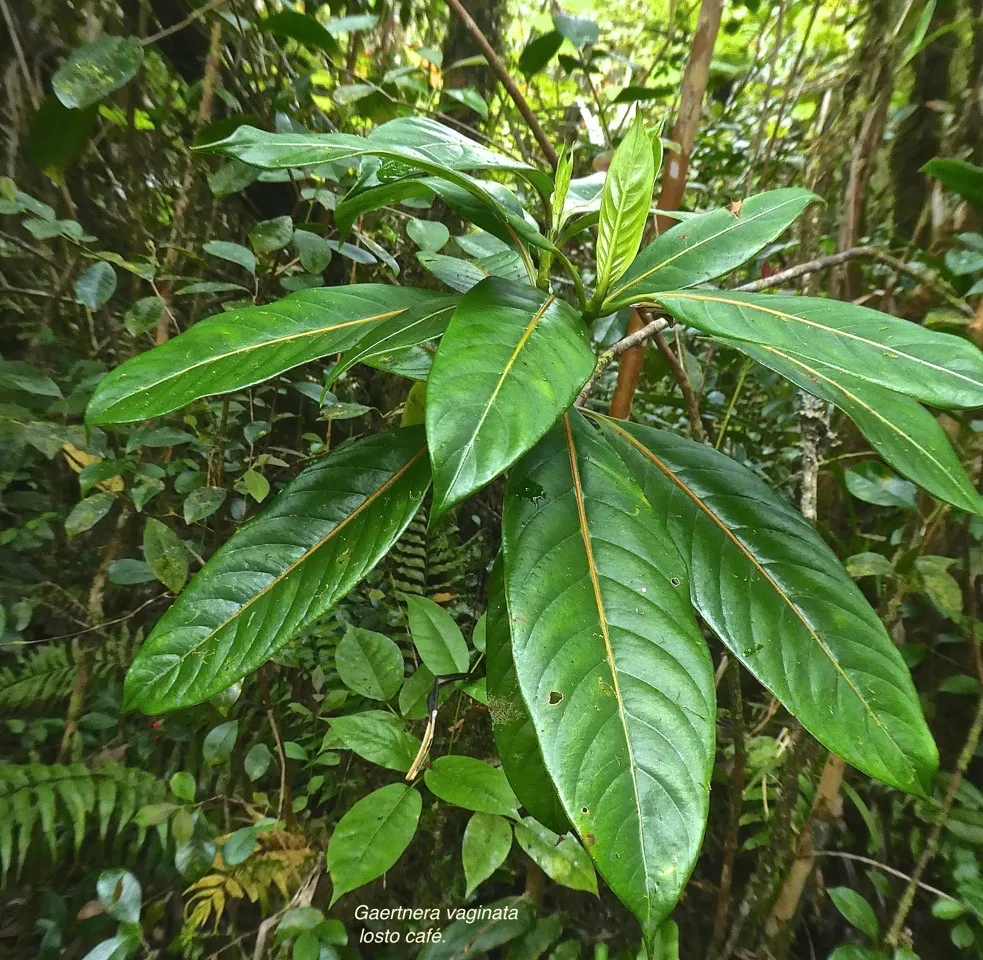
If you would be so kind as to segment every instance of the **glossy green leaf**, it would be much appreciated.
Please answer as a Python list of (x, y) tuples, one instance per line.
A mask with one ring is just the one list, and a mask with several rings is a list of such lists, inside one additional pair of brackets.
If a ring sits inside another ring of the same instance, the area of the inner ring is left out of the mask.
[(249, 230), (249, 238), (254, 250), (261, 255), (266, 255), (277, 252), (287, 246), (293, 237), (294, 229), (292, 220), (287, 214), (279, 217), (257, 223)]
[(867, 935), (874, 943), (880, 939), (880, 926), (874, 911), (866, 899), (857, 891), (847, 887), (834, 887), (827, 891), (837, 909), (849, 923)]
[(423, 800), (418, 791), (400, 782), (380, 788), (359, 801), (344, 815), (335, 828), (327, 849), (327, 864), (333, 885), (331, 906), (343, 895), (378, 878), (394, 865), (408, 846), (416, 831)]
[(238, 721), (229, 721), (216, 726), (205, 736), (202, 746), (202, 757), (208, 765), (218, 765), (230, 757), (238, 735)]
[(255, 255), (247, 248), (238, 243), (214, 240), (204, 243), (202, 249), (210, 255), (238, 265), (251, 274), (255, 274), (257, 263)]
[(239, 389), (267, 379), (299, 365), (355, 346), (371, 331), (433, 297), (432, 292), (385, 285), (352, 285), (300, 291), (272, 305), (241, 308), (202, 320), (177, 337), (120, 365), (101, 380), (86, 412), (88, 424), (128, 422), (155, 417), (181, 407), (198, 398)]
[(397, 644), (388, 637), (370, 630), (351, 628), (338, 644), (335, 657), (339, 677), (348, 689), (370, 699), (385, 701), (396, 695), (402, 685), (404, 673), (403, 656)]
[(225, 501), (228, 491), (222, 487), (203, 487), (191, 492), (184, 500), (183, 511), (185, 522), (189, 524), (202, 521), (215, 513)]
[(623, 275), (637, 254), (646, 225), (653, 192), (656, 169), (651, 140), (646, 130), (644, 120), (640, 111), (615, 153), (604, 181), (600, 209), (596, 247), (597, 273), (594, 302), (600, 305), (612, 284)]
[(564, 302), (534, 289), (489, 277), (463, 297), (438, 348), (428, 382), (426, 420), (428, 441), (434, 472), (434, 518), (478, 490), (509, 467), (543, 435), (575, 398), (593, 371), (594, 363), (586, 327), (577, 313)]
[(425, 666), (436, 676), (464, 673), (468, 670), (469, 656), (466, 641), (450, 613), (428, 598), (407, 594), (403, 596), (407, 605), (409, 627), (414, 644)]
[(308, 230), (296, 229), (293, 234), (292, 240), (302, 266), (308, 272), (312, 274), (321, 274), (328, 266), (332, 257), (332, 249), (329, 242), (318, 234)]
[(354, 346), (343, 352), (338, 362), (331, 370), (329, 384), (357, 363), (365, 363), (373, 366), (395, 361), (409, 349), (442, 336), (458, 303), (457, 296), (435, 295), (430, 299), (374, 326)]
[(168, 526), (151, 517), (146, 523), (143, 536), (143, 548), (146, 561), (156, 578), (176, 594), (180, 592), (188, 578), (189, 569), (187, 549), (175, 533)]
[(125, 84), (132, 78), (143, 63), (144, 53), (142, 45), (133, 38), (114, 36), (104, 36), (75, 50), (59, 67), (52, 78), (52, 90), (65, 107), (72, 109), (84, 108), (94, 104)]
[(914, 485), (904, 480), (886, 466), (875, 461), (867, 461), (848, 468), (845, 474), (845, 483), (848, 491), (858, 499), (870, 504), (913, 510), (917, 508), (917, 491)]
[(664, 530), (663, 522), (628, 476), (616, 452), (578, 413), (571, 412), (510, 472), (503, 513), (503, 544), (507, 603), (511, 620), (513, 654), (520, 686), (535, 727), (546, 765), (568, 816), (609, 886), (639, 919), (648, 938), (671, 911), (695, 863), (705, 827), (714, 745), (715, 697), (711, 660), (685, 592), (683, 563)]
[(116, 273), (112, 265), (104, 261), (99, 261), (84, 271), (75, 282), (75, 291), (77, 299), (90, 310), (94, 311), (99, 309), (106, 304), (116, 290), (117, 282)]
[(286, 8), (258, 22), (259, 30), (276, 35), (293, 39), (306, 46), (321, 50), (331, 56), (340, 55), (340, 47), (332, 34), (314, 17)]
[(520, 71), (527, 79), (545, 68), (558, 52), (564, 41), (564, 37), (557, 29), (532, 39), (523, 50), (519, 58), (518, 65)]
[(947, 436), (934, 416), (916, 401), (860, 379), (820, 361), (804, 359), (772, 346), (743, 343), (738, 347), (753, 359), (779, 373), (808, 392), (832, 403), (850, 417), (880, 456), (911, 480), (935, 496), (964, 510), (979, 513), (983, 504)]
[(507, 820), (495, 814), (475, 813), (470, 819), (464, 833), (462, 848), (462, 858), (466, 882), (466, 898), (470, 898), (474, 890), (487, 879), (505, 862), (512, 845), (512, 828)]
[(185, 771), (176, 772), (170, 779), (169, 784), (172, 793), (180, 799), (189, 802), (194, 802), (196, 791), (196, 780), (192, 773)]
[(662, 292), (655, 297), (676, 319), (716, 337), (770, 346), (803, 359), (822, 361), (829, 368), (841, 370), (859, 380), (876, 384), (940, 408), (983, 407), (983, 353), (968, 341), (954, 335), (931, 331), (917, 324), (861, 306), (828, 299), (701, 290)]
[(501, 222), (503, 229), (538, 246), (551, 249), (552, 245), (537, 229), (500, 202), (493, 191), (463, 171), (470, 170), (502, 170), (516, 172), (532, 182), (542, 195), (548, 195), (551, 186), (549, 178), (530, 166), (493, 152), (460, 134), (429, 119), (417, 117), (402, 117), (376, 127), (367, 138), (346, 134), (273, 134), (248, 126), (241, 126), (223, 140), (202, 146), (202, 150), (229, 156), (252, 165), (268, 169), (279, 169), (310, 166), (331, 162), (352, 161), (364, 156), (375, 156), (387, 161), (392, 174), (400, 176), (416, 171), (438, 176), (461, 189)]
[(405, 731), (401, 719), (385, 711), (369, 710), (354, 714), (328, 719), (332, 730), (347, 748), (372, 763), (404, 773), (409, 770), (421, 745), (420, 741)]
[(513, 814), (518, 806), (518, 802), (502, 770), (474, 758), (461, 755), (448, 755), (436, 759), (425, 775), (426, 785), (434, 795), (447, 803), (477, 812), (502, 815)]
[(824, 745), (866, 773), (900, 789), (921, 793), (929, 788), (939, 760), (906, 666), (877, 616), (824, 541), (801, 515), (743, 466), (703, 444), (638, 424), (604, 419), (604, 429), (657, 512), (668, 519), (669, 532), (687, 563), (694, 607), (730, 650)]
[(558, 32), (572, 43), (579, 49), (585, 46), (596, 43), (599, 39), (600, 34), (598, 24), (593, 20), (586, 17), (574, 16), (558, 13), (554, 13), (552, 19)]
[(983, 209), (983, 168), (959, 159), (935, 157), (919, 169), (940, 181), (945, 188), (954, 192), (976, 206)]
[(98, 109), (95, 104), (83, 109), (68, 109), (54, 95), (47, 95), (30, 121), (26, 146), (28, 154), (37, 167), (59, 184), (63, 182), (66, 169), (79, 157), (86, 146), (96, 123)]
[[(421, 719), (427, 716), (427, 701), (434, 687), (435, 675), (422, 664), (404, 683), (400, 691), (398, 702), (400, 713), (408, 719)], [(445, 695), (450, 692), (450, 687), (445, 686), (440, 689)]]
[(692, 217), (672, 227), (645, 248), (609, 292), (602, 313), (610, 313), (622, 306), (650, 299), (659, 291), (695, 286), (729, 273), (753, 257), (785, 231), (807, 206), (818, 199), (813, 193), (799, 188), (786, 188), (755, 195), (744, 201), (737, 215), (729, 207)]
[(73, 508), (65, 521), (65, 531), (69, 540), (90, 529), (106, 516), (111, 509), (116, 499), (115, 494), (103, 492), (94, 494), (78, 502)]
[(539, 821), (559, 833), (569, 830), (569, 822), (545, 766), (536, 732), (521, 694), (513, 660), (508, 615), (505, 600), (501, 556), (494, 564), (489, 581), (486, 631), (487, 653), (486, 667), (489, 704), (493, 734), (504, 772), (523, 807)]
[(448, 243), (450, 235), (446, 226), (438, 221), (430, 221), (411, 218), (406, 225), (407, 234), (420, 249), (426, 252), (435, 253)]
[(135, 337), (157, 327), (158, 323), (165, 313), (166, 305), (160, 297), (155, 295), (137, 300), (127, 311), (124, 316), (124, 326), (129, 333)]
[(158, 623), (130, 666), (124, 687), (126, 704), (154, 714), (205, 700), (264, 663), (305, 627), (323, 615), (375, 566), (417, 512), (429, 483), (429, 471), (420, 427), (376, 435), (342, 447), (302, 471), (263, 512), (218, 549), (194, 581)]
[(571, 834), (561, 837), (530, 817), (526, 817), (520, 822), (515, 824), (515, 837), (520, 846), (550, 879), (557, 883), (575, 890), (583, 890), (597, 895), (597, 880), (590, 858), (576, 839)]
[(251, 782), (255, 781), (262, 777), (268, 770), (273, 758), (271, 751), (264, 743), (257, 743), (250, 748), (244, 759), (244, 769)]

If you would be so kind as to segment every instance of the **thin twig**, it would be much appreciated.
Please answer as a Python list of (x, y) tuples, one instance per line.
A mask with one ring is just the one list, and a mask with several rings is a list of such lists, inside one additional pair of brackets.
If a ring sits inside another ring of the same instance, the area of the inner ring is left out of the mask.
[(606, 351), (599, 355), (596, 363), (594, 372), (582, 390), (576, 402), (578, 406), (582, 406), (599, 379), (608, 365), (626, 351), (643, 343), (648, 339), (670, 326), (671, 321), (663, 316), (652, 321), (634, 332), (629, 334)]
[[(705, 442), (705, 432), (702, 424), (698, 400), (690, 378), (680, 357), (666, 343), (658, 331), (652, 335), (657, 348), (668, 365), (673, 376), (682, 393), (693, 439), (699, 442)], [(647, 316), (643, 311), (643, 317)]]
[(558, 155), (528, 103), (495, 51), (479, 27), (470, 16), (459, 0), (447, 0), (448, 5), (476, 41), (491, 68), (507, 91), (519, 110), (552, 168), (556, 170), (558, 163)]
[[(913, 880), (910, 876), (901, 871), (868, 857), (845, 852), (826, 850), (817, 850), (813, 852), (816, 857), (823, 856), (828, 856), (861, 862), (889, 874), (908, 881)], [(918, 887), (937, 896), (961, 905), (961, 901), (942, 890), (920, 881), (916, 881)]]
[(214, 9), (224, 4), (227, 0), (209, 0), (204, 5), (195, 10), (185, 19), (150, 36), (139, 41), (141, 46), (146, 46), (179, 32)]
[(817, 258), (789, 268), (759, 280), (753, 281), (735, 288), (739, 292), (754, 292), (779, 286), (805, 275), (828, 269), (857, 258), (870, 258), (881, 262), (897, 271), (908, 275), (934, 290), (952, 306), (968, 318), (973, 316), (973, 309), (958, 297), (944, 289), (930, 272), (918, 268), (874, 247), (852, 247), (837, 253)]
[(7, 26), (18, 64), (22, 72), (27, 90), (33, 107), (36, 111), (40, 105), (40, 99), (32, 76), (29, 69), (12, 14), (5, 0), (0, 0), (0, 8)]

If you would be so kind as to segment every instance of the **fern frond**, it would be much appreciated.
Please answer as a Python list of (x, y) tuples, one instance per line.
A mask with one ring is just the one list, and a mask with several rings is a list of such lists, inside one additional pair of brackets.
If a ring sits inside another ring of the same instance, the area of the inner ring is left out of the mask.
[(82, 764), (52, 765), (0, 765), (0, 887), (5, 884), (16, 854), (16, 876), (20, 874), (39, 829), (53, 861), (58, 861), (59, 850), (70, 836), (77, 855), (87, 834), (97, 830), (100, 840), (105, 840), (110, 824), (114, 822), (117, 839), (131, 823), (136, 831), (133, 841), (133, 849), (141, 848), (146, 838), (146, 829), (133, 824), (133, 817), (138, 808), (165, 799), (166, 790), (162, 782), (145, 771), (110, 763), (91, 770)]

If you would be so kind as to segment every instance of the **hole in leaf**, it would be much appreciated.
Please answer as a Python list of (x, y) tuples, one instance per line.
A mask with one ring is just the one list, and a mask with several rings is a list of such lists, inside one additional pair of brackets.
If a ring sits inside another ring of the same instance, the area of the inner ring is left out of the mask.
[(674, 586), (679, 586), (681, 582), (679, 577), (673, 577), (671, 578), (670, 579), (670, 583)]
[(563, 699), (563, 695), (558, 691), (551, 691), (548, 698), (549, 705), (556, 705)]

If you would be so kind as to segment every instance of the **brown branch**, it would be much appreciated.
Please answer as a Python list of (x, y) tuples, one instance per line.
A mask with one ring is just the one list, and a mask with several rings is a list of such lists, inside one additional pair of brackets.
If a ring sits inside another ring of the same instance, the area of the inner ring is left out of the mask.
[(140, 46), (146, 46), (179, 32), (212, 10), (223, 4), (227, 0), (209, 0), (205, 4), (195, 10), (183, 20), (166, 28), (151, 36), (140, 40)]
[[(828, 856), (860, 862), (904, 880), (911, 881), (911, 877), (902, 871), (865, 856), (845, 852), (828, 850), (815, 850), (815, 857)], [(919, 881), (916, 886), (936, 896), (962, 905), (961, 901), (940, 889)]]
[[(578, 406), (582, 406), (604, 371), (615, 359), (633, 348), (642, 344), (648, 339), (670, 326), (671, 322), (668, 318), (660, 317), (645, 325), (639, 326), (632, 331), (630, 324), (627, 335), (598, 357), (594, 372), (582, 390), (576, 402)], [(633, 311), (633, 317), (637, 312)]]
[(459, 0), (447, 0), (447, 4), (476, 41), (492, 70), (498, 78), (519, 110), (552, 168), (556, 170), (558, 163), (558, 155), (528, 103), (495, 51), (479, 27), (467, 12)]
[(882, 263), (917, 280), (924, 285), (931, 288), (947, 301), (952, 307), (968, 317), (973, 317), (973, 309), (962, 300), (948, 291), (939, 283), (931, 272), (918, 268), (874, 247), (865, 246), (851, 248), (802, 263), (759, 280), (753, 281), (735, 288), (738, 292), (754, 292), (780, 286), (787, 282), (809, 274), (832, 268), (858, 258), (870, 258)]
[(652, 335), (658, 350), (667, 363), (674, 378), (682, 393), (689, 421), (691, 434), (694, 439), (701, 443), (705, 441), (706, 437), (701, 418), (698, 399), (690, 377), (682, 361), (677, 353), (668, 346), (659, 332)]

